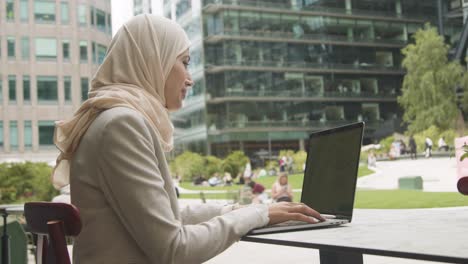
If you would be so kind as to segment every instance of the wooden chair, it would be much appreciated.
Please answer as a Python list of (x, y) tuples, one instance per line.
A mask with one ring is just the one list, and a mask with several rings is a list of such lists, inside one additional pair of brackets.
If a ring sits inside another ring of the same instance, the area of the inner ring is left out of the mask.
[(38, 264), (71, 264), (70, 258), (68, 253), (66, 241), (66, 236), (76, 236), (80, 233), (82, 225), (78, 209), (73, 205), (65, 203), (41, 202), (30, 202), (24, 204), (24, 212), (28, 228), (30, 232), (38, 235), (36, 255), (36, 260)]

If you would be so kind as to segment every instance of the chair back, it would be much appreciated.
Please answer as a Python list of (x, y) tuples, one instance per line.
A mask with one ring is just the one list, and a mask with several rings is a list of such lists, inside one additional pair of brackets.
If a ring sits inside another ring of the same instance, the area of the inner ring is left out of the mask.
[(76, 236), (80, 233), (82, 226), (81, 220), (79, 214), (79, 210), (71, 204), (64, 203), (44, 202), (30, 202), (24, 204), (24, 213), (29, 231), (38, 235), (36, 258), (37, 264), (69, 264), (71, 263), (67, 248), (66, 240), (66, 236)]

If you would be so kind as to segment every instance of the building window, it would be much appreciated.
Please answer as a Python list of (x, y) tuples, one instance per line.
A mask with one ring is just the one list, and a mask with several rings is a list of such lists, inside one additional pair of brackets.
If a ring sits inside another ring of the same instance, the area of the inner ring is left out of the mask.
[(24, 76), (23, 77), (23, 99), (25, 102), (29, 102), (30, 100), (30, 77), (26, 75)]
[(14, 0), (7, 0), (6, 3), (6, 16), (7, 20), (12, 21), (10, 20), (14, 20)]
[(50, 38), (37, 38), (35, 39), (36, 53), (36, 59), (41, 60), (55, 60), (57, 56), (57, 43), (56, 39)]
[(3, 125), (3, 121), (0, 121), (0, 147), (3, 147), (4, 145), (4, 140)]
[(95, 8), (91, 6), (90, 9), (90, 22), (93, 27), (95, 24)]
[(55, 16), (56, 18), (55, 11), (55, 2), (45, 1), (35, 0), (34, 3), (34, 12), (35, 20), (38, 22), (52, 23), (55, 22)]
[(53, 76), (38, 76), (37, 79), (37, 92), (38, 100), (48, 102), (53, 101), (57, 101), (57, 77)]
[(55, 126), (54, 121), (40, 121), (38, 122), (39, 134), (39, 145), (42, 146), (50, 146), (54, 145), (53, 140)]
[(61, 23), (64, 24), (68, 24), (69, 22), (69, 4), (66, 2), (62, 2), (61, 5)]
[(21, 21), (26, 22), (28, 22), (29, 15), (28, 0), (21, 0), (20, 3), (20, 17)]
[(7, 37), (7, 49), (8, 57), (11, 58), (15, 58), (15, 37)]
[(71, 77), (69, 76), (64, 76), (64, 89), (65, 101), (67, 102), (71, 101)]
[(87, 24), (86, 10), (86, 6), (82, 4), (80, 4), (78, 8), (78, 22), (80, 26), (86, 26)]
[(10, 137), (9, 135), (10, 141), (10, 149), (13, 150), (17, 150), (18, 148), (18, 127), (16, 119), (9, 122)]
[(22, 59), (25, 60), (29, 60), (30, 56), (30, 46), (29, 37), (22, 37), (21, 42)]
[(62, 50), (63, 60), (65, 61), (69, 61), (70, 59), (70, 41), (68, 40), (62, 40)]
[(81, 41), (79, 42), (80, 50), (80, 61), (83, 62), (87, 62), (88, 58), (87, 45), (88, 44), (87, 41)]
[(9, 75), (8, 78), (8, 83), (9, 99), (10, 103), (15, 103), (16, 99), (16, 76), (14, 75)]
[(96, 10), (96, 25), (99, 30), (105, 32), (106, 30), (106, 13), (104, 11), (97, 9)]
[(25, 149), (31, 149), (32, 147), (32, 122), (29, 120), (25, 121), (24, 122), (24, 145)]
[(88, 95), (89, 85), (88, 78), (81, 78), (81, 97), (82, 101), (84, 101), (88, 99)]
[(112, 27), (111, 18), (111, 14), (108, 13), (106, 17), (107, 17), (107, 31), (110, 35), (112, 32)]
[(97, 60), (98, 64), (101, 64), (103, 61), (106, 55), (107, 49), (107, 47), (103, 45), (99, 44), (97, 44), (97, 51), (98, 57), (97, 55), (98, 62)]

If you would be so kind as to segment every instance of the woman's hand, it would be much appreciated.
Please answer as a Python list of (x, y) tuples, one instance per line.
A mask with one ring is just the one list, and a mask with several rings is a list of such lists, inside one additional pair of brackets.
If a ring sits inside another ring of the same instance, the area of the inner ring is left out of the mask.
[(269, 225), (272, 225), (291, 220), (302, 221), (310, 223), (316, 223), (318, 219), (318, 221), (325, 221), (325, 219), (316, 211), (306, 205), (302, 203), (284, 202), (280, 202), (278, 203), (274, 203), (269, 206)]

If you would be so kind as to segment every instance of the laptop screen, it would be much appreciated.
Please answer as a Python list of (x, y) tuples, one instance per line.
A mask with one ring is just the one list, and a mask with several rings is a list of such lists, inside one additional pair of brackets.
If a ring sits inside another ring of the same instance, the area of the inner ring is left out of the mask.
[(351, 220), (354, 202), (355, 190), (364, 123), (361, 122), (345, 126), (317, 132), (310, 135), (305, 173), (302, 191), (301, 201), (321, 213), (342, 216)]

